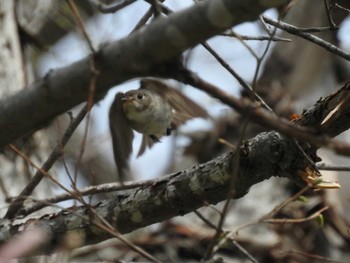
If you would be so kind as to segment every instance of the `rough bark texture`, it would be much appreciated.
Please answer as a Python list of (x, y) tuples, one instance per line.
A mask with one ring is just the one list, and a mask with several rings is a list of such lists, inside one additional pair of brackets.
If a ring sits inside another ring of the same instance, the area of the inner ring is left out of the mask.
[[(274, 176), (278, 176), (281, 171), (280, 166), (294, 165), (289, 169), (294, 170), (296, 165), (301, 163), (296, 153), (291, 152), (291, 143), (274, 132), (264, 133), (245, 143), (240, 152), (240, 159), (238, 175), (232, 178), (233, 153), (225, 154), (207, 163), (196, 166), (188, 170), (160, 178), (154, 184), (143, 187), (128, 194), (119, 195), (93, 206), (95, 212), (111, 223), (120, 233), (127, 233), (142, 227), (168, 219), (178, 215), (183, 215), (195, 210), (207, 204), (215, 204), (230, 197), (236, 199), (244, 196), (252, 185)], [(72, 213), (65, 211), (53, 216), (45, 216), (37, 220), (36, 225), (43, 228), (48, 232), (50, 239), (42, 249), (49, 251), (57, 247), (66, 234), (73, 230), (84, 235), (83, 245), (99, 242), (111, 237), (105, 232), (96, 228), (89, 220), (94, 218), (87, 207), (80, 207)], [(3, 221), (1, 230), (0, 239), (3, 243), (12, 235), (16, 233), (21, 225), (9, 224)]]
[[(127, 233), (142, 227), (171, 218), (178, 215), (183, 215), (209, 204), (215, 204), (228, 198), (237, 199), (245, 195), (251, 186), (268, 179), (273, 176), (280, 176), (287, 177), (299, 184), (306, 184), (299, 176), (299, 172), (303, 172), (308, 165), (305, 161), (305, 157), (300, 151), (293, 140), (286, 138), (275, 132), (262, 133), (243, 144), (239, 151), (227, 153), (207, 163), (198, 165), (190, 169), (160, 178), (150, 185), (146, 185), (138, 189), (101, 202), (92, 207), (95, 212), (109, 222), (121, 233)], [(96, 227), (92, 222), (99, 222), (88, 207), (83, 207), (69, 209), (61, 212), (56, 215), (50, 215), (37, 219), (30, 220), (25, 224), (7, 220), (1, 221), (0, 236), (0, 243), (5, 242), (15, 234), (23, 230), (26, 225), (37, 226), (46, 230), (49, 241), (42, 246), (40, 253), (46, 253), (58, 247), (67, 233), (75, 232), (83, 237), (79, 246), (98, 242), (107, 239), (110, 235)], [(298, 122), (313, 126), (320, 122), (335, 109), (343, 97), (349, 96), (350, 90), (350, 83), (339, 91), (320, 101), (312, 108), (304, 114)], [(325, 128), (325, 132), (334, 135), (349, 128), (349, 117), (346, 109), (329, 125)], [(340, 129), (337, 120), (338, 118), (347, 124)], [(233, 172), (236, 161), (239, 168), (237, 174)], [(305, 149), (309, 152), (309, 146), (305, 144)]]

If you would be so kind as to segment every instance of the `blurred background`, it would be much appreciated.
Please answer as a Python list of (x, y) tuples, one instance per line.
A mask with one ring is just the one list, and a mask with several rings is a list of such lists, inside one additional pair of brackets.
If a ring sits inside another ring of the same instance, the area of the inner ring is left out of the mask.
[[(219, 247), (216, 254), (228, 262), (327, 262), (321, 260), (332, 259), (336, 262), (348, 262), (350, 247), (350, 239), (348, 223), (350, 219), (349, 194), (349, 172), (321, 171), (326, 178), (338, 181), (343, 188), (337, 190), (309, 191), (307, 203), (294, 202), (280, 211), (276, 217), (306, 217), (325, 203), (332, 207), (332, 211), (325, 215), (326, 223), (322, 229), (316, 222), (285, 225), (256, 224), (235, 232), (242, 225), (259, 219), (300, 189), (285, 179), (273, 178), (253, 187), (246, 196), (231, 203), (229, 213), (225, 221), (224, 229), (233, 233), (234, 239), (253, 255), (256, 261), (243, 253), (235, 243), (228, 243)], [(289, 118), (292, 113), (300, 114), (315, 103), (321, 97), (325, 97), (338, 89), (346, 81), (350, 79), (350, 63), (305, 40), (273, 28), (259, 21), (237, 25), (232, 30), (207, 41), (209, 46), (247, 83), (251, 85), (279, 117)], [(232, 149), (228, 144), (237, 145), (243, 119), (230, 108), (197, 89), (171, 80), (166, 81), (205, 108), (211, 116), (211, 120), (196, 119), (186, 123), (172, 136), (166, 137), (140, 157), (135, 158), (142, 138), (137, 134), (130, 162), (132, 180), (152, 179), (167, 174), (189, 168), (196, 164), (206, 162)], [(44, 76), (52, 69), (65, 66), (88, 55), (89, 50), (77, 27), (71, 11), (65, 1), (50, 1), (30, 0), (18, 2), (16, 8), (25, 72), (24, 85)], [(139, 79), (135, 79), (111, 89), (107, 96), (93, 107), (89, 121), (81, 124), (65, 148), (63, 156), (50, 173), (69, 188), (71, 183), (67, 174), (77, 175), (77, 185), (81, 187), (116, 181), (118, 177), (114, 162), (108, 120), (108, 111), (115, 94), (139, 87)], [(194, 213), (129, 234), (130, 239), (165, 261), (199, 261), (205, 252), (214, 232)], [(128, 36), (151, 6), (145, 1), (136, 1), (114, 13), (100, 13), (98, 1), (75, 1), (84, 22), (85, 28), (95, 48), (106, 42), (120, 39)], [(238, 81), (202, 46), (197, 46), (184, 54), (187, 66), (204, 79), (236, 97), (248, 96)], [(329, 23), (324, 1), (312, 0), (308, 1), (292, 1), (288, 10), (269, 10), (263, 14), (276, 20), (280, 14), (285, 22), (302, 28), (328, 27)], [(345, 51), (350, 52), (350, 22), (349, 13), (350, 3), (343, 1), (328, 1), (334, 5), (331, 15), (339, 30), (324, 30), (315, 34), (321, 38), (340, 47)], [(38, 154), (28, 150), (28, 155), (40, 164), (55, 145), (70, 122), (70, 114), (64, 114), (51, 123), (49, 127), (36, 133), (31, 143), (25, 142), (26, 147), (46, 149)], [(138, 261), (140, 257), (116, 240), (102, 247), (77, 250), (70, 259), (107, 260), (111, 257)], [(323, 163), (331, 165), (348, 165), (350, 159), (337, 156), (328, 150), (318, 151)], [(17, 168), (9, 167), (20, 177), (24, 170), (27, 177), (20, 179), (24, 186), (35, 171), (20, 160), (15, 160)], [(199, 211), (212, 222), (218, 222), (223, 203), (214, 207), (204, 207)], [(180, 0), (169, 0), (162, 3), (175, 12), (193, 5), (194, 1)], [(64, 192), (47, 181), (34, 194), (39, 198), (45, 198), (49, 188), (52, 195)], [(267, 129), (251, 122), (243, 138), (248, 139)], [(4, 199), (17, 195), (19, 187), (5, 187), (9, 182), (3, 183)], [(349, 141), (349, 133), (343, 133), (339, 139)], [(323, 259), (315, 259), (302, 253), (320, 255)], [(65, 207), (73, 205), (73, 200), (58, 204)], [(93, 196), (94, 202), (109, 195)], [(100, 1), (109, 4), (114, 4), (123, 1)], [(81, 107), (76, 107), (72, 112), (74, 117)], [(84, 151), (81, 161), (77, 163), (83, 147)], [(269, 34), (274, 34), (273, 41), (268, 41)], [(227, 144), (219, 143), (219, 138), (226, 140)], [(42, 213), (56, 209), (47, 207)], [(83, 141), (88, 126), (87, 140)]]

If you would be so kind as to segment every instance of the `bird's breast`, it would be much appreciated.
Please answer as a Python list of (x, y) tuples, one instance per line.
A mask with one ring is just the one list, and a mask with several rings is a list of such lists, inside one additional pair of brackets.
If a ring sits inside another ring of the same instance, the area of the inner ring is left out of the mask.
[(148, 107), (146, 107), (142, 110), (137, 110), (136, 108), (127, 110), (126, 115), (131, 127), (138, 132), (148, 135), (165, 135), (167, 130), (171, 125), (173, 118), (173, 111), (170, 105), (163, 102), (156, 101), (151, 103)]

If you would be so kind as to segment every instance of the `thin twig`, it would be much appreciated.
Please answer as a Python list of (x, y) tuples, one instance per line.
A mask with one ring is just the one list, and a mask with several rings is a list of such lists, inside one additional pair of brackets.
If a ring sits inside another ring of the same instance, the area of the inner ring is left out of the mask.
[(105, 193), (113, 192), (123, 190), (134, 189), (140, 187), (144, 187), (148, 185), (154, 184), (155, 180), (144, 180), (146, 181), (130, 182), (123, 182), (123, 184), (117, 183), (113, 183), (101, 184), (96, 186), (92, 186), (86, 187), (82, 189), (76, 189), (72, 190), (69, 194), (65, 193), (54, 196), (46, 199), (40, 200), (33, 199), (32, 197), (25, 197), (31, 199), (34, 203), (29, 207), (21, 209), (21, 215), (26, 216), (43, 208), (49, 205), (68, 200), (75, 199), (78, 194), (81, 196), (94, 195), (94, 194)]
[(146, 24), (149, 19), (151, 18), (153, 13), (152, 8), (149, 8), (147, 11), (135, 26), (131, 31), (131, 33), (134, 32), (139, 29)]
[(307, 28), (299, 28), (300, 33), (301, 32), (308, 33), (318, 33), (323, 32), (330, 31), (338, 29), (338, 28), (333, 29), (330, 27), (311, 27)]
[[(173, 12), (170, 8), (163, 4), (162, 2), (166, 1), (164, 0), (160, 0), (162, 1), (157, 1), (157, 9), (161, 11), (162, 12), (167, 15)], [(155, 0), (143, 0), (146, 2), (150, 4), (151, 5), (153, 5)]]
[(194, 212), (205, 224), (211, 228), (217, 230), (215, 231), (219, 231), (219, 230), (216, 225), (211, 222), (211, 221), (204, 217), (201, 213), (196, 210)]
[(337, 29), (337, 27), (332, 18), (331, 12), (332, 6), (329, 6), (328, 1), (329, 0), (324, 0), (325, 9), (326, 9), (327, 16), (330, 26), (331, 30)]
[(213, 56), (239, 83), (242, 87), (246, 90), (259, 102), (268, 110), (272, 112), (274, 112), (272, 110), (257, 93), (254, 92), (251, 86), (250, 86), (242, 79), (240, 75), (233, 70), (226, 62), (226, 61), (219, 56), (207, 43), (202, 43), (202, 45), (209, 53), (213, 55)]
[[(73, 0), (66, 0), (72, 12), (75, 19), (77, 25), (83, 37), (89, 48), (90, 54), (91, 52), (92, 57), (89, 61), (90, 63), (90, 67), (92, 74), (89, 84), (89, 90), (87, 102), (88, 111), (86, 123), (82, 141), (81, 143), (79, 155), (77, 161), (75, 165), (74, 176), (73, 180), (71, 181), (73, 190), (78, 190), (76, 185), (77, 181), (78, 169), (81, 163), (85, 150), (86, 143), (90, 124), (90, 113), (94, 103), (96, 84), (97, 79), (100, 74), (97, 68), (95, 63), (94, 56), (96, 55), (96, 51), (93, 46), (91, 39), (88, 34), (86, 30), (78, 9), (75, 4)], [(77, 191), (77, 199), (84, 204), (87, 205), (87, 204), (81, 195)], [(69, 175), (70, 179), (72, 177)]]
[(276, 42), (291, 42), (291, 39), (283, 38), (276, 36), (272, 37), (272, 38), (269, 36), (252, 36), (242, 35), (235, 32), (228, 32), (220, 34), (221, 36), (234, 37), (242, 40), (253, 41), (268, 41), (270, 40)]
[(114, 13), (131, 4), (135, 2), (137, 1), (135, 0), (129, 0), (119, 1), (116, 3), (108, 5), (101, 2), (102, 1), (94, 0), (90, 0), (98, 10), (100, 12), (105, 14), (110, 13)]
[(292, 202), (296, 200), (307, 191), (311, 188), (308, 184), (307, 186), (306, 186), (283, 202), (275, 207), (273, 210), (266, 215), (261, 218), (266, 218), (275, 216), (278, 213), (285, 207)]
[[(294, 138), (293, 137), (293, 141), (296, 146), (307, 161), (313, 169), (315, 172), (319, 173), (319, 171), (318, 171), (314, 161), (308, 156), (304, 150), (300, 145), (298, 141)], [(273, 31), (271, 33), (268, 29), (266, 24), (265, 23), (263, 16), (260, 16), (259, 19), (265, 28), (267, 32), (271, 37), (275, 35), (277, 31), (277, 27), (274, 27)], [(262, 56), (258, 61), (259, 68), (261, 66), (262, 60), (264, 56), (266, 56), (269, 47), (272, 42), (270, 41), (269, 41), (267, 47), (264, 52)], [(254, 75), (253, 87), (255, 86), (258, 75), (256, 71), (255, 77)], [(280, 16), (278, 19), (278, 22), (280, 22)]]
[[(229, 238), (228, 236), (230, 232), (225, 232), (225, 238), (222, 238), (220, 241), (214, 249), (216, 250), (223, 246), (228, 238), (233, 244), (239, 250), (249, 259), (254, 263), (258, 263), (259, 261), (257, 260), (243, 247), (232, 237), (230, 236)], [(195, 214), (207, 225), (211, 228), (215, 229), (216, 231), (220, 231), (211, 221), (205, 218), (202, 214), (197, 211), (194, 211)], [(227, 235), (227, 239), (226, 237)]]
[[(152, 17), (153, 11), (153, 7), (151, 6), (139, 21), (131, 31), (131, 33), (139, 29), (146, 24), (148, 20)], [(164, 6), (160, 4), (165, 1), (163, 0), (161, 0), (159, 4), (159, 2), (157, 2), (157, 8), (161, 10), (162, 11), (164, 10)]]
[(75, 118), (70, 124), (63, 135), (61, 139), (56, 145), (54, 149), (51, 153), (48, 158), (42, 166), (35, 174), (31, 180), (18, 196), (14, 199), (9, 208), (5, 216), (5, 217), (10, 219), (14, 217), (17, 212), (22, 206), (27, 196), (29, 196), (37, 186), (45, 175), (44, 171), (47, 173), (62, 154), (62, 150), (69, 140), (73, 133), (84, 118), (87, 113), (87, 106), (85, 105), (78, 114)]
[(72, 12), (79, 29), (82, 35), (85, 40), (85, 43), (87, 43), (87, 45), (91, 54), (96, 54), (96, 50), (94, 48), (91, 40), (84, 26), (84, 24), (79, 12), (79, 11), (75, 4), (73, 0), (66, 0)]
[(310, 186), (305, 186), (305, 187), (289, 198), (280, 204), (276, 206), (273, 210), (266, 214), (262, 216), (258, 219), (240, 226), (236, 229), (235, 234), (236, 235), (238, 235), (239, 231), (249, 226), (258, 224), (262, 222), (262, 221), (266, 219), (271, 218), (277, 214), (279, 212), (285, 207), (289, 204), (294, 201), (298, 198), (305, 192), (310, 189)]
[(281, 29), (291, 34), (296, 35), (309, 41), (317, 45), (322, 47), (328, 51), (341, 57), (347, 60), (350, 60), (350, 53), (346, 53), (341, 49), (334, 45), (321, 39), (321, 38), (315, 36), (301, 31), (300, 29), (296, 27), (280, 21), (280, 22), (276, 21), (265, 16), (263, 16), (264, 21)]
[(265, 219), (260, 222), (267, 223), (278, 223), (283, 224), (290, 223), (288, 224), (303, 223), (309, 221), (311, 221), (315, 219), (330, 207), (326, 206), (317, 211), (311, 215), (307, 217), (303, 218), (287, 219), (289, 218), (275, 219), (274, 218), (266, 219)]
[(250, 253), (241, 245), (237, 242), (238, 241), (231, 237), (229, 239), (233, 244), (237, 248), (253, 263), (259, 263), (259, 261)]
[(10, 144), (9, 146), (11, 150), (12, 150), (19, 156), (24, 160), (31, 166), (36, 169), (42, 174), (53, 182), (60, 187), (65, 191), (69, 193), (70, 191), (63, 185), (54, 178), (44, 170), (38, 166), (32, 161), (23, 153), (16, 147), (14, 145)]
[(308, 253), (300, 251), (292, 250), (281, 253), (284, 255), (286, 254), (289, 255), (299, 255), (308, 258), (312, 259), (316, 259), (318, 263), (319, 262), (323, 262), (338, 263), (345, 263), (344, 261), (340, 261), (336, 260), (326, 257), (318, 255)]
[[(239, 37), (237, 37), (237, 38), (240, 42), (249, 52), (256, 60), (258, 57), (258, 56), (255, 50), (242, 39)], [(233, 34), (233, 31), (232, 32)], [(252, 89), (253, 91), (253, 88)]]
[[(86, 142), (87, 140), (90, 123), (90, 115), (91, 109), (93, 106), (97, 79), (100, 73), (96, 68), (95, 62), (94, 59), (91, 59), (90, 62), (91, 71), (93, 74), (90, 81), (89, 86), (89, 93), (87, 102), (88, 110), (87, 118), (83, 137), (80, 147), (80, 150), (78, 158), (75, 167), (74, 180), (75, 184), (77, 180), (78, 169), (82, 160), (85, 149)], [(74, 189), (76, 189), (76, 186), (74, 186)]]
[[(240, 154), (235, 154), (234, 157), (232, 167), (232, 173), (230, 181), (230, 185), (229, 190), (227, 194), (227, 198), (224, 204), (224, 206), (220, 215), (220, 219), (218, 224), (216, 233), (212, 239), (211, 244), (208, 248), (204, 257), (204, 259), (208, 259), (212, 257), (212, 256), (218, 248), (218, 246), (215, 250), (215, 247), (219, 241), (220, 236), (223, 232), (223, 226), (228, 212), (231, 199), (235, 194), (235, 193), (231, 191), (234, 189), (235, 181), (237, 177), (238, 173), (240, 157)], [(236, 151), (239, 151), (241, 145), (242, 145), (245, 134), (249, 123), (248, 119), (244, 119), (240, 133), (239, 139), (237, 143), (236, 149), (239, 149)]]
[[(256, 89), (256, 85), (258, 77), (262, 63), (263, 59), (266, 57), (267, 53), (271, 46), (272, 42), (271, 38), (275, 36), (277, 31), (277, 29), (275, 26), (272, 32), (270, 32), (266, 27), (266, 30), (270, 37), (270, 39), (267, 43), (262, 55), (259, 57), (260, 56), (256, 56), (257, 64), (255, 68), (255, 70), (253, 79), (252, 84), (252, 89), (255, 93)], [(262, 20), (262, 18), (260, 15), (259, 19)], [(263, 24), (264, 26), (264, 23)]]
[(288, 136), (294, 137), (298, 140), (307, 142), (317, 147), (323, 146), (332, 150), (336, 153), (341, 154), (346, 156), (350, 156), (350, 144), (336, 139), (332, 139), (325, 135), (320, 135), (313, 128), (300, 126), (293, 124), (282, 118), (280, 118), (266, 111), (261, 110), (261, 107), (243, 100), (240, 100), (231, 95), (214, 85), (204, 80), (192, 71), (187, 70), (187, 73), (180, 75), (176, 74), (172, 76), (174, 79), (197, 88), (209, 94), (234, 109), (243, 116), (249, 115), (252, 119), (253, 117), (255, 123), (268, 127), (281, 133)]
[(340, 9), (349, 13), (350, 13), (350, 9), (348, 9), (342, 6), (337, 3), (335, 3), (335, 7), (336, 7)]
[(320, 170), (328, 171), (332, 171), (349, 172), (350, 171), (350, 167), (348, 166), (338, 166), (322, 164), (318, 164), (317, 167)]
[(150, 0), (153, 12), (155, 18), (160, 16), (161, 14), (161, 10), (160, 3), (156, 0), (151, 0), (151, 2)]
[(160, 263), (162, 263), (150, 254), (138, 246), (129, 241), (129, 240), (122, 235), (107, 221), (101, 216), (91, 207), (90, 208), (94, 213), (94, 214), (102, 223), (102, 224), (93, 220), (93, 222), (91, 222), (91, 218), (88, 222), (93, 223), (98, 227), (115, 237), (122, 241), (123, 243), (127, 244), (129, 248), (130, 248), (152, 262)]

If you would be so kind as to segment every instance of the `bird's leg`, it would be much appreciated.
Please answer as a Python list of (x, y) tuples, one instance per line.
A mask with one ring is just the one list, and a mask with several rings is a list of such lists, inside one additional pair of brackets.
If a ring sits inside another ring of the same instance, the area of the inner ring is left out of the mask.
[(149, 136), (152, 140), (154, 143), (160, 143), (161, 141), (154, 135), (149, 135)]
[(172, 127), (168, 127), (166, 130), (166, 135), (169, 136), (170, 136), (173, 129)]

